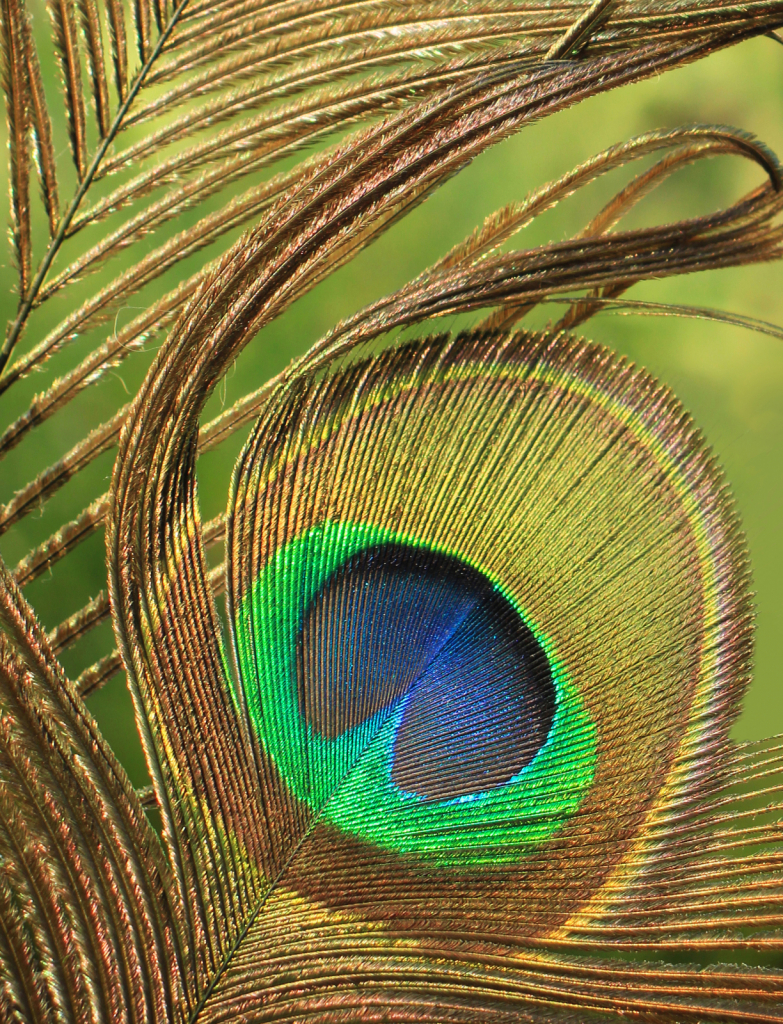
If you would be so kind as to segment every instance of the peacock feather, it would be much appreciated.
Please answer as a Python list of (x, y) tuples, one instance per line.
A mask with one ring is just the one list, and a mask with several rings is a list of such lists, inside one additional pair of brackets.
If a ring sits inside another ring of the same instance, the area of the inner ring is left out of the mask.
[[(728, 478), (693, 419), (670, 389), (610, 348), (581, 339), (575, 329), (606, 308), (722, 318), (781, 337), (775, 326), (732, 315), (629, 301), (624, 293), (638, 281), (780, 259), (783, 172), (774, 154), (746, 132), (714, 124), (659, 130), (616, 144), (493, 215), (416, 278), (341, 321), (303, 354), (220, 410), (213, 402), (251, 341), (492, 144), (575, 103), (783, 28), (782, 0), (600, 0), (596, 2), (216, 0), (53, 0), (39, 0), (0, 0), (17, 302), (0, 350), (5, 502), (0, 513), (0, 1022), (10, 1024), (248, 1024), (265, 1021), (583, 1024), (618, 1021), (744, 1024), (783, 1021), (782, 738), (740, 743), (731, 734), (753, 671), (751, 564)], [(666, 225), (620, 229), (621, 219), (676, 170), (718, 155), (748, 160), (761, 183), (724, 210)], [(514, 249), (516, 233), (570, 195), (639, 160), (642, 166), (572, 238)], [(134, 785), (96, 723), (92, 696), (125, 671), (150, 785)], [(216, 448), (235, 462), (225, 511), (202, 523), (199, 457)], [(81, 600), (78, 557), (92, 543), (106, 544), (105, 589)], [(73, 647), (90, 635), (98, 659), (78, 673), (66, 669)], [(50, 425), (61, 433), (56, 457), (37, 466), (37, 440)], [(518, 323), (544, 303), (559, 311), (543, 330)], [(110, 386), (120, 366), (133, 384), (118, 402)], [(64, 586), (34, 589), (55, 567)], [(468, 313), (471, 326), (440, 329)]]

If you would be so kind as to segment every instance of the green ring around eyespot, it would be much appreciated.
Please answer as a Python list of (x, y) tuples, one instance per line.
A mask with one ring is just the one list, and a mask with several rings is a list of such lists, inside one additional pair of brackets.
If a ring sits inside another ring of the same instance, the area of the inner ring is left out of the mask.
[(392, 541), (460, 557), (459, 553), (424, 544), (416, 538), (376, 526), (345, 522), (325, 522), (278, 549), (236, 611), (235, 630), (239, 665), (249, 714), (266, 754), (271, 758), (293, 794), (343, 831), (388, 850), (421, 856), (440, 865), (514, 862), (554, 834), (575, 813), (593, 781), (596, 761), (596, 732), (575, 685), (554, 653), (553, 644), (527, 616), (499, 582), (484, 573), (516, 610), (547, 654), (556, 695), (555, 713), (547, 741), (530, 763), (507, 783), (490, 791), (443, 801), (429, 801), (397, 789), (390, 779), (395, 733), (404, 712), (404, 700), (333, 739), (320, 736), (303, 718), (298, 707), (296, 675), (296, 640), (307, 607), (333, 571), (363, 549)]

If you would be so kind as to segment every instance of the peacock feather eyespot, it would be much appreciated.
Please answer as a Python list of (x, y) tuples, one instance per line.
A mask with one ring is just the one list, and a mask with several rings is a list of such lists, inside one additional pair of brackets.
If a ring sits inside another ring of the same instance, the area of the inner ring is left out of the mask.
[[(637, 282), (781, 259), (783, 169), (768, 148), (740, 128), (694, 123), (618, 141), (495, 212), (407, 283), (360, 309), (334, 277), (344, 318), (271, 381), (262, 382), (273, 348), (290, 357), (330, 303), (316, 287), (496, 143), (587, 98), (664, 73), (783, 27), (783, 0), (564, 0), (554, 3), (261, 0), (47, 0), (51, 37), (29, 0), (0, 0), (0, 76), (6, 112), (12, 245), (18, 280), (0, 353), (2, 483), (0, 582), (0, 1024), (611, 1024), (758, 1024), (782, 1020), (780, 953), (783, 948), (783, 736), (739, 744), (729, 734), (750, 674), (752, 624), (747, 551), (724, 476), (680, 402), (647, 373), (607, 350), (565, 332), (610, 309), (720, 320), (783, 339), (783, 330), (736, 314), (626, 299)], [(679, 169), (728, 156), (752, 162), (766, 180), (727, 207), (674, 223), (624, 229), (621, 219)], [(565, 239), (516, 249), (513, 237), (569, 195), (652, 158)], [(202, 522), (211, 501), (207, 455), (258, 416), (231, 479), (228, 512)], [(402, 329), (468, 313), (484, 317), (473, 331), (386, 344)], [(118, 728), (96, 691), (125, 671), (137, 730)], [(261, 355), (250, 391), (223, 408), (233, 369), (251, 341)], [(507, 333), (542, 302), (566, 304), (547, 333)], [(111, 390), (150, 356), (134, 395)], [(533, 134), (521, 157), (533, 166), (545, 136)], [(37, 619), (25, 591), (35, 580), (46, 624)], [(109, 490), (99, 460), (116, 448)], [(107, 562), (87, 550), (103, 532)], [(414, 244), (404, 260), (423, 261), (428, 247)], [(571, 160), (555, 144), (543, 162)], [(460, 225), (448, 212), (435, 235)]]
[[(244, 675), (256, 673), (259, 687), (247, 697), (265, 747), (296, 795), (340, 829), (387, 849), (415, 853), (447, 866), (518, 858), (520, 849), (550, 835), (563, 815), (574, 812), (592, 776), (594, 732), (569, 681), (515, 604), (488, 577), (465, 561), (368, 525), (326, 522), (283, 548), (257, 581), (248, 610), (259, 654), (252, 656), (245, 625), (238, 648)], [(518, 823), (509, 829), (509, 805), (515, 806)]]
[(407, 871), (439, 869), (476, 892), (482, 874), (512, 869), (517, 900), (526, 889), (535, 904), (546, 891), (550, 925), (596, 894), (628, 852), (644, 864), (643, 838), (660, 805), (689, 789), (688, 760), (724, 736), (747, 679), (751, 650), (747, 560), (735, 510), (721, 471), (681, 405), (666, 388), (610, 351), (564, 334), (477, 335), (425, 339), (282, 386), (264, 411), (237, 462), (228, 510), (230, 605), (240, 689), (269, 775), (281, 779), (291, 822), (315, 814), (318, 828), (354, 847), (365, 872)]

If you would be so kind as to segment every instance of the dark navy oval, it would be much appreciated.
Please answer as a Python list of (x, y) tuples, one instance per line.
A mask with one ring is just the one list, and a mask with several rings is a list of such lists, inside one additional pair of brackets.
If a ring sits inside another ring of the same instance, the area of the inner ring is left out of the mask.
[(313, 729), (325, 738), (334, 738), (384, 710), (391, 712), (405, 702), (393, 749), (392, 782), (400, 789), (428, 800), (452, 799), (493, 789), (519, 774), (545, 743), (554, 717), (556, 696), (549, 662), (541, 645), (510, 603), (486, 576), (457, 558), (413, 545), (387, 543), (364, 549), (332, 573), (307, 607), (297, 641), (297, 680), (300, 712)]

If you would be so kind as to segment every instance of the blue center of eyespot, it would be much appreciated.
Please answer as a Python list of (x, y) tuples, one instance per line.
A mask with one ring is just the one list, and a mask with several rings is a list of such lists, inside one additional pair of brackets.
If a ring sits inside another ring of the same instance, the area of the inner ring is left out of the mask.
[(391, 782), (398, 791), (429, 801), (453, 800), (495, 789), (519, 775), (546, 743), (555, 714), (556, 694), (549, 661), (536, 637), (504, 595), (483, 574), (454, 556), (408, 544), (380, 543), (357, 552), (328, 576), (307, 606), (296, 641), (296, 672), (299, 713), (315, 734), (331, 741), (394, 707), (403, 707), (392, 746)]

